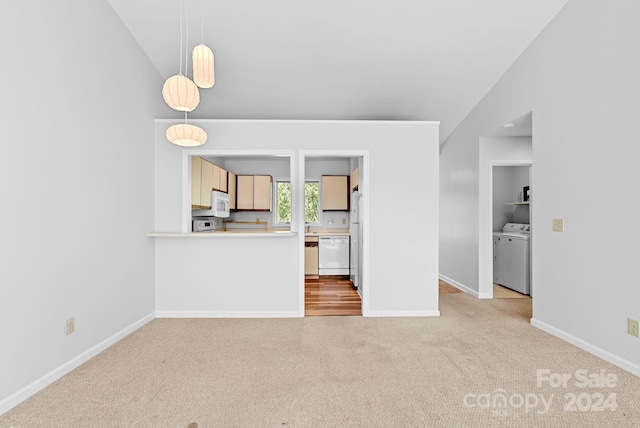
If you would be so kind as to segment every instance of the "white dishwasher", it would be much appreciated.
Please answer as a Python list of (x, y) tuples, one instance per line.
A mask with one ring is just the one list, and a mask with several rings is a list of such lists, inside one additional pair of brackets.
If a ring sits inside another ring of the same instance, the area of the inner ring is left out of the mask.
[(350, 249), (350, 236), (321, 236), (319, 239), (319, 247), (318, 254), (319, 260), (318, 271), (319, 275), (349, 275), (350, 271), (350, 261), (349, 257)]

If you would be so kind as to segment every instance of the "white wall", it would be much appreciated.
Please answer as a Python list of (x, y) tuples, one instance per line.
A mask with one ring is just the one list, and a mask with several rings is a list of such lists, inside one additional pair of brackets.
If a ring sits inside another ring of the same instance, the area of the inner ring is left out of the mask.
[[(368, 204), (369, 253), (370, 263), (368, 297), (371, 315), (386, 315), (437, 314), (438, 306), (437, 266), (438, 216), (438, 124), (429, 122), (237, 121), (193, 121), (216, 137), (197, 151), (260, 151), (267, 147), (273, 150), (293, 151), (295, 163), (303, 151), (318, 151), (362, 150), (370, 153)], [(210, 316), (245, 311), (246, 317), (254, 314), (278, 316), (302, 312), (299, 302), (303, 240), (301, 236), (278, 238), (255, 238), (243, 237), (201, 240), (174, 239), (156, 242), (156, 285), (158, 310), (166, 313), (205, 312)], [(182, 149), (169, 144), (164, 136), (168, 121), (156, 121), (156, 171), (163, 171), (156, 175), (156, 227), (158, 231), (181, 232), (181, 220), (183, 165)], [(421, 218), (421, 228), (415, 228), (412, 221), (397, 221), (391, 231), (388, 226), (389, 217), (397, 218), (397, 214), (388, 210), (389, 195), (402, 202), (402, 211), (407, 219)], [(190, 289), (186, 299), (175, 302), (175, 289)], [(208, 278), (213, 270), (218, 273), (217, 280), (198, 284), (198, 278)], [(209, 263), (203, 265), (201, 255), (204, 251)], [(257, 270), (252, 267), (257, 257), (261, 259)], [(415, 183), (421, 183), (417, 198)], [(302, 173), (296, 170), (295, 182)], [(264, 298), (265, 289), (270, 297)]]
[(509, 205), (509, 203), (517, 202), (519, 198), (524, 198), (523, 187), (529, 185), (529, 173), (530, 167), (526, 166), (493, 166), (493, 196), (492, 200), (493, 212), (492, 231), (501, 231), (506, 223), (522, 223), (527, 224), (530, 222), (529, 209), (529, 205)]
[[(106, 1), (55, 1), (36, 0), (27, 2), (4, 2), (0, 19), (0, 49), (4, 59), (0, 74), (3, 85), (0, 116), (3, 122), (3, 142), (0, 146), (2, 253), (0, 260), (0, 414), (87, 359), (101, 348), (100, 343), (141, 324), (154, 312), (154, 242), (145, 236), (153, 224), (153, 118), (162, 100), (159, 95), (162, 80)], [(74, 315), (76, 332), (66, 337), (63, 332), (65, 319)]]
[(493, 208), (493, 224), (492, 231), (501, 231), (506, 223), (512, 222), (513, 216), (513, 207), (505, 204), (515, 201), (512, 194), (512, 184), (513, 174), (512, 167), (504, 166), (495, 166), (493, 169), (493, 198), (492, 202)]
[(346, 175), (350, 176), (351, 172), (349, 167), (350, 163), (349, 159), (341, 159), (329, 160), (325, 158), (317, 159), (307, 158), (305, 165), (305, 173), (306, 179), (320, 179), (322, 175)]
[[(637, 246), (634, 239), (617, 241), (616, 246), (611, 246), (610, 231), (612, 207), (632, 212), (637, 203), (629, 202), (629, 183), (640, 182), (640, 171), (637, 167), (637, 119), (640, 115), (640, 56), (629, 54), (638, 50), (640, 3), (632, 0), (605, 1), (601, 0), (584, 1), (570, 0), (567, 5), (523, 54), (441, 147), (441, 273), (471, 285), (478, 281), (477, 251), (478, 245), (478, 139), (512, 118), (533, 110), (533, 156), (531, 221), (533, 230), (532, 244), (533, 282), (536, 293), (533, 309), (534, 324), (640, 375), (640, 341), (626, 333), (626, 317), (640, 318), (640, 288), (636, 286), (640, 271)], [(552, 218), (565, 218), (565, 233), (551, 232)], [(640, 222), (630, 221), (624, 234), (637, 237), (640, 233)]]
[(243, 159), (229, 159), (225, 160), (225, 168), (237, 175), (270, 175), (274, 178), (289, 178), (290, 174), (290, 158), (269, 158), (265, 157), (262, 159), (253, 159), (249, 160)]

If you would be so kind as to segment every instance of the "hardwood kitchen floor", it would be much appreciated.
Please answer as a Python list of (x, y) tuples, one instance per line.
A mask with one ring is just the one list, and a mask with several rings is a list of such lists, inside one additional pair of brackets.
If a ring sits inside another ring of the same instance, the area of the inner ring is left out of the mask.
[(361, 299), (352, 283), (347, 277), (337, 276), (323, 276), (318, 279), (305, 278), (305, 316), (357, 316), (361, 315)]

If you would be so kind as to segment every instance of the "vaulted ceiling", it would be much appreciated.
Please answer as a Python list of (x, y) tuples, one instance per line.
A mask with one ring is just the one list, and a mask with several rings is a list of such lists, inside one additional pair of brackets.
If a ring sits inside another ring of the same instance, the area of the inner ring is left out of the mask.
[[(276, 119), (441, 120), (441, 141), (447, 137), (565, 4), (567, 0), (284, 0), (184, 0), (189, 28), (189, 44), (191, 48), (202, 40), (214, 50), (216, 86), (201, 91), (201, 105), (189, 116), (196, 118)], [(180, 0), (107, 0), (164, 78), (178, 73), (180, 54)]]

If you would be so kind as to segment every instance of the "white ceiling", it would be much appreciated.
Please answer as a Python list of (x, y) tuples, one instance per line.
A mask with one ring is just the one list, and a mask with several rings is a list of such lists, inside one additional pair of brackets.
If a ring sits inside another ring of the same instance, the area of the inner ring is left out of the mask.
[[(303, 1), (299, 0), (252, 0), (232, 1), (210, 0), (186, 0), (189, 19), (189, 46), (193, 46), (201, 41), (200, 9), (204, 9), (204, 42), (214, 50), (216, 83), (212, 89), (201, 90), (201, 103), (190, 117), (197, 118), (270, 119), (326, 119), (441, 120), (441, 141), (453, 130), (564, 5), (568, 0), (346, 0)], [(111, 5), (164, 78), (179, 73), (179, 0), (107, 0)]]

